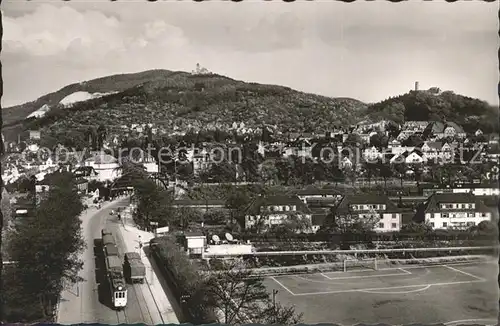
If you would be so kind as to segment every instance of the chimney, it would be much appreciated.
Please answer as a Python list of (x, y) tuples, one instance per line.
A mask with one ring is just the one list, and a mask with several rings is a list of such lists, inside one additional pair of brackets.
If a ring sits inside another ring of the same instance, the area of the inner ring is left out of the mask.
[(415, 91), (418, 91), (419, 89), (419, 83), (417, 80), (415, 83)]

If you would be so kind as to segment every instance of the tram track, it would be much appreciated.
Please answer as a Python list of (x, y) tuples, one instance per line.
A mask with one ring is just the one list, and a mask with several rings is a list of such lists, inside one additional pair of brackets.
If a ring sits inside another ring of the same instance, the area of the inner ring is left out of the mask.
[[(129, 300), (128, 304), (123, 311), (130, 308), (130, 303), (138, 306), (141, 321), (138, 322), (148, 324), (147, 322), (149, 319), (153, 325), (153, 315), (150, 309), (154, 309), (153, 307), (149, 307), (146, 303), (145, 295), (143, 292), (144, 287), (141, 286), (147, 285), (147, 290), (151, 295), (155, 305), (155, 306), (159, 313), (160, 311), (159, 307), (153, 295), (148, 281), (145, 276), (144, 284), (136, 284), (132, 283), (127, 285), (127, 289), (132, 292), (135, 297), (137, 302), (132, 303), (133, 301)], [(125, 243), (122, 235), (119, 230), (115, 229), (116, 233), (113, 232), (117, 240), (120, 244), (118, 247), (120, 258), (123, 258), (125, 251)], [(119, 317), (117, 313), (118, 321), (120, 324), (121, 322)], [(127, 316), (126, 318), (126, 323), (130, 322)], [(161, 320), (164, 324), (163, 318), (160, 313)], [(121, 222), (115, 221), (111, 221), (115, 223), (119, 223)]]
[[(129, 324), (128, 317), (126, 313), (125, 309), (120, 309), (122, 310), (116, 310), (116, 312), (118, 324)], [(121, 312), (123, 314), (123, 318), (120, 317)]]
[[(153, 318), (150, 310), (148, 306), (146, 304), (144, 309), (141, 306), (141, 302), (145, 304), (146, 300), (142, 291), (141, 290), (140, 285), (135, 284), (131, 284), (131, 288), (130, 286), (129, 289), (132, 288), (134, 292), (138, 302), (137, 303), (141, 315), (143, 320), (145, 321), (150, 319), (152, 323), (153, 322)], [(147, 282), (147, 280), (144, 281)]]
[[(145, 277), (145, 283), (147, 286), (149, 293), (150, 293), (155, 305), (157, 310), (159, 313), (161, 320), (162, 324), (165, 324), (165, 322), (162, 315), (161, 311), (151, 289), (151, 287), (148, 280)], [(152, 270), (152, 265), (151, 268)]]

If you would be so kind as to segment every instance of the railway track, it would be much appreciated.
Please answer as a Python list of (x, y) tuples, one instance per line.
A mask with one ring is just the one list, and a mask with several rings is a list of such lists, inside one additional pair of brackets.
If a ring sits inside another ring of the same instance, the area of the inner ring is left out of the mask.
[[(165, 324), (165, 322), (161, 313), (161, 311), (151, 289), (149, 282), (146, 277), (143, 284), (146, 284), (148, 289), (155, 304), (155, 306), (159, 313), (162, 323), (163, 324)], [(153, 271), (151, 269), (151, 271), (152, 273)], [(150, 268), (152, 269), (152, 266)]]
[[(135, 295), (137, 299), (137, 305), (139, 308), (140, 314), (142, 318), (142, 323), (147, 323), (144, 321), (150, 320), (153, 324), (153, 319), (151, 311), (152, 307), (150, 307), (146, 304), (142, 307), (141, 303), (146, 303), (146, 299), (145, 300), (144, 294), (141, 290), (141, 285), (145, 284), (154, 302), (156, 309), (160, 312), (158, 304), (153, 294), (149, 282), (145, 277), (143, 284), (129, 284), (127, 287), (128, 291), (132, 290)], [(121, 244), (117, 247), (122, 258), (124, 256), (124, 252), (125, 242), (119, 230), (115, 230), (118, 232), (114, 233)], [(165, 323), (160, 313), (162, 324)], [(129, 323), (128, 317), (126, 323)], [(121, 323), (120, 318), (118, 323)], [(125, 313), (125, 310), (122, 311)], [(127, 307), (124, 308), (127, 309)], [(118, 311), (117, 314), (118, 317)]]
[[(142, 317), (143, 322), (147, 320), (151, 320), (151, 322), (153, 322), (153, 318), (150, 309), (146, 304), (145, 308), (141, 307), (141, 302), (145, 304), (146, 300), (140, 288), (140, 285), (134, 284), (133, 284), (128, 288), (133, 290), (138, 301), (137, 305), (138, 305), (140, 313)], [(147, 280), (144, 281), (147, 282)]]
[(118, 323), (116, 324), (129, 324), (128, 317), (125, 309), (121, 309), (123, 310), (118, 310), (116, 311), (117, 319)]

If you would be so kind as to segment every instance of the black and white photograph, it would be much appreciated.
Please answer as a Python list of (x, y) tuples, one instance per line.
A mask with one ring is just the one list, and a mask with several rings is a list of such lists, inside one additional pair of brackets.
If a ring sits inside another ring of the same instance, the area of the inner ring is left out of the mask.
[(1, 65), (1, 151), (0, 323), (105, 324), (169, 324), (286, 325), (326, 323), (347, 326), (362, 324), (407, 325), (499, 325), (499, 108), (499, 1), (295, 1), (115, 1), (3, 0), (0, 7), (2, 24)]

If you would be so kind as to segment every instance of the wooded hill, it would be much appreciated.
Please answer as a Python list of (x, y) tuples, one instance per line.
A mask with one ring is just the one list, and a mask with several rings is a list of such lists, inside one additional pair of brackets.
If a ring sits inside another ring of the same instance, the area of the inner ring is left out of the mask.
[(368, 107), (368, 116), (373, 120), (389, 119), (399, 123), (410, 120), (423, 121), (444, 121), (455, 122), (463, 126), (466, 132), (474, 132), (479, 128), (485, 133), (499, 132), (499, 112), (498, 108), (491, 105), (484, 101), (457, 94), (451, 91), (447, 91), (441, 92), (435, 89), (427, 91), (413, 91), (396, 97), (392, 97), (383, 101), (373, 104)]
[[(214, 74), (195, 74), (162, 70), (153, 70), (135, 74), (116, 75), (70, 85), (54, 93), (49, 94), (33, 102), (4, 110), (4, 120), (7, 126), (20, 125), (16, 123), (45, 104), (50, 106), (51, 110), (45, 117), (21, 123), (24, 129), (41, 128), (55, 136), (64, 134), (71, 130), (87, 129), (89, 125), (98, 125), (102, 123), (110, 127), (126, 124), (154, 123), (167, 128), (192, 126), (194, 128), (223, 126), (229, 126), (234, 122), (244, 122), (247, 127), (260, 127), (264, 124), (277, 125), (280, 129), (303, 130), (315, 130), (329, 128), (332, 124), (343, 125), (356, 122), (365, 113), (366, 105), (358, 100), (344, 98), (338, 99), (300, 92), (286, 87), (245, 82)], [(119, 92), (99, 98), (76, 103), (70, 108), (64, 108), (58, 103), (61, 99), (77, 91), (96, 92)]]

